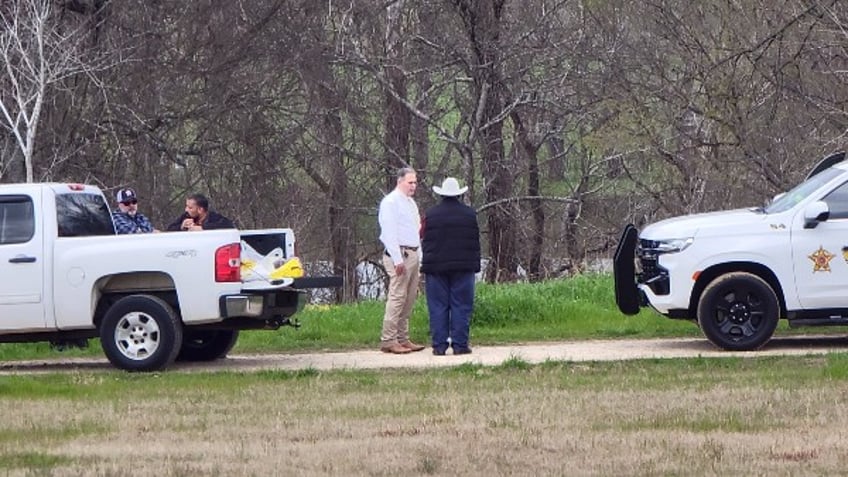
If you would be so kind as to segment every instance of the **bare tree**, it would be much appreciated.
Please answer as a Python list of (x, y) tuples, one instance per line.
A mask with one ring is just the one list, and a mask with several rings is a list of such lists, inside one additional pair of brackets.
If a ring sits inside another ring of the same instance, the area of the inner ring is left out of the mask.
[(384, 119), (384, 142), (386, 149), (384, 159), (386, 167), (386, 187), (389, 191), (395, 184), (395, 179), (392, 172), (399, 167), (410, 164), (409, 152), (410, 124), (411, 115), (404, 102), (407, 98), (407, 79), (401, 63), (404, 55), (403, 30), (404, 0), (399, 0), (388, 5), (386, 9), (385, 60), (384, 68), (385, 76), (391, 90), (385, 93), (386, 112)]
[(12, 0), (0, 6), (0, 59), (2, 63), (0, 74), (0, 108), (3, 118), (3, 125), (14, 137), (23, 159), (25, 181), (30, 182), (34, 181), (33, 155), (37, 139), (38, 125), (50, 87), (68, 77), (86, 70), (78, 55), (82, 34), (80, 29), (63, 30), (58, 22), (51, 0)]
[[(623, 223), (643, 224), (669, 215), (757, 203), (796, 181), (816, 158), (840, 147), (847, 130), (848, 7), (837, 0), (737, 1), (629, 0), (286, 0), (218, 1), (0, 0), (0, 175), (5, 181), (44, 178), (92, 181), (107, 189), (130, 184), (149, 197), (149, 212), (156, 221), (171, 220), (187, 190), (200, 189), (244, 227), (288, 225), (298, 230), (300, 258), (331, 265), (347, 281), (337, 300), (357, 299), (357, 265), (380, 255), (374, 214), (390, 169), (407, 160), (420, 171), (422, 208), (431, 200), (428, 181), (455, 174), (469, 183), (469, 200), (479, 211), (490, 262), (489, 280), (513, 280), (521, 267), (537, 278), (608, 255)], [(84, 76), (100, 53), (125, 59), (110, 70)]]

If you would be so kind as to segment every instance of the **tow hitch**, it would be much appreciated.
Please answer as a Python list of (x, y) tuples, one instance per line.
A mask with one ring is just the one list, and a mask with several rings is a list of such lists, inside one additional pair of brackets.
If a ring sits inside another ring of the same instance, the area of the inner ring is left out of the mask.
[(293, 320), (288, 317), (277, 316), (270, 319), (265, 322), (268, 324), (267, 329), (277, 329), (283, 326), (289, 326), (295, 328), (300, 328), (301, 326), (299, 320), (295, 319)]

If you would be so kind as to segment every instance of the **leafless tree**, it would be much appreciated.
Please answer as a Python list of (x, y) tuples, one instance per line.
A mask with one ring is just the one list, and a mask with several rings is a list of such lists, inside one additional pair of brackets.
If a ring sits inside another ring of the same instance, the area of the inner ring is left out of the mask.
[[(60, 24), (53, 0), (10, 0), (0, 5), (0, 60), (2, 67), (0, 74), (0, 111), (2, 115), (4, 128), (13, 136), (20, 152), (24, 168), (23, 179), (31, 183), (34, 179), (33, 163), (39, 124), (51, 87), (74, 75), (90, 70), (91, 66), (82, 61), (80, 49), (85, 37), (85, 29), (78, 26)], [(8, 157), (3, 162), (12, 160)]]
[(384, 160), (387, 171), (387, 189), (393, 188), (395, 184), (392, 172), (402, 166), (411, 164), (410, 157), (410, 128), (411, 114), (404, 103), (407, 99), (407, 77), (403, 63), (404, 53), (404, 42), (407, 37), (404, 30), (405, 0), (398, 0), (389, 4), (386, 8), (385, 47), (385, 62), (383, 66), (385, 77), (391, 90), (385, 93), (384, 142), (386, 149)]
[[(420, 170), (422, 208), (434, 202), (429, 186), (450, 174), (469, 184), (469, 201), (479, 210), (492, 280), (515, 280), (521, 267), (540, 280), (595, 258), (609, 257), (621, 226), (630, 221), (639, 225), (671, 215), (755, 204), (795, 183), (820, 156), (842, 147), (847, 129), (848, 7), (835, 0), (742, 1), (630, 0), (290, 0), (212, 1), (8, 0), (0, 3), (2, 69), (0, 87), (4, 129), (0, 133), (0, 173), (4, 181), (50, 178), (95, 182), (108, 190), (127, 185), (137, 188), (158, 225), (176, 216), (187, 191), (207, 192), (216, 207), (246, 227), (292, 226), (298, 232), (298, 252), (307, 262), (322, 263), (349, 283), (334, 299), (356, 300), (357, 263), (380, 263), (375, 207), (392, 182), (387, 171), (407, 161)], [(100, 52), (122, 58), (96, 75), (76, 74)], [(42, 31), (31, 27), (41, 7), (47, 10)]]

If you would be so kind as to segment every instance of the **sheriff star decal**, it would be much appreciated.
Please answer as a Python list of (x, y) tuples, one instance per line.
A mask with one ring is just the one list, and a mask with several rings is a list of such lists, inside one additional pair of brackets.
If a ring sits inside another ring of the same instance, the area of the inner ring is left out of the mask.
[(831, 270), (829, 263), (836, 256), (824, 249), (821, 245), (815, 252), (808, 256), (809, 259), (813, 261), (813, 272), (817, 272), (822, 271), (830, 272)]

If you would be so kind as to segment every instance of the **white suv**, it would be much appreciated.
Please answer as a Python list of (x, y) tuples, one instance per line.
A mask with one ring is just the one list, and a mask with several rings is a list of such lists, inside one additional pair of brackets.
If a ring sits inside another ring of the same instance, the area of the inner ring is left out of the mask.
[(675, 217), (647, 226), (639, 233), (633, 225), (626, 226), (617, 248), (614, 265), (616, 301), (620, 310), (627, 315), (637, 314), (641, 306), (650, 306), (667, 317), (695, 321), (712, 343), (726, 350), (756, 350), (772, 337), (780, 317), (786, 318), (791, 326), (848, 325), (848, 163), (841, 152), (824, 159), (804, 182), (785, 194), (779, 194), (769, 206)]

